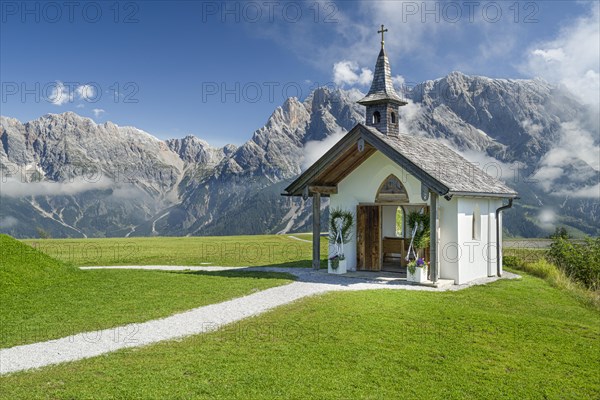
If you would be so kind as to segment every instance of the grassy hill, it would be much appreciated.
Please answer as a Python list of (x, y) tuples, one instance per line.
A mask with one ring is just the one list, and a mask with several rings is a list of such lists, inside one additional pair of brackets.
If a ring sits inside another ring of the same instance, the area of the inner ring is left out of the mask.
[(44, 286), (50, 285), (59, 281), (64, 282), (78, 279), (82, 271), (71, 265), (55, 259), (46, 254), (16, 240), (7, 235), (0, 234), (0, 296), (6, 295), (10, 293), (22, 293), (37, 289)]
[(291, 276), (286, 274), (246, 272), (241, 271), (207, 272), (178, 272), (127, 270), (94, 270), (84, 271), (49, 256), (6, 235), (0, 235), (0, 348), (62, 337), (81, 332), (101, 329), (163, 317), (196, 307), (219, 302), (290, 282)]

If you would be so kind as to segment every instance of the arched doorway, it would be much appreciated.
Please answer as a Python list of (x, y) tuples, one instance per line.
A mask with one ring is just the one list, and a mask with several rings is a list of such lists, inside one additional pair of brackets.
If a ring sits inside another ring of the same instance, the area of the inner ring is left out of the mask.
[(405, 272), (404, 263), (402, 259), (404, 254), (406, 226), (406, 214), (403, 206), (410, 203), (408, 193), (404, 185), (397, 176), (391, 174), (382, 181), (375, 196), (374, 204), (362, 204), (357, 207), (357, 269), (378, 271), (382, 269), (398, 272)]

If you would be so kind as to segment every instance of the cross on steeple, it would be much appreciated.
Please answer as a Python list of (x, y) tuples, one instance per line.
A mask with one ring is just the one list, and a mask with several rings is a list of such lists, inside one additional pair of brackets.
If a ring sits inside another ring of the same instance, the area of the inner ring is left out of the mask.
[(365, 97), (357, 102), (366, 107), (366, 111), (365, 120), (366, 126), (372, 127), (389, 136), (398, 136), (400, 127), (399, 124), (398, 113), (399, 107), (408, 104), (396, 92), (393, 86), (389, 61), (384, 48), (384, 33), (388, 31), (383, 24), (378, 32), (381, 34), (381, 49), (379, 53), (373, 74), (373, 80), (369, 91)]
[(381, 28), (382, 29), (377, 32), (380, 33), (381, 33), (381, 44), (382, 50), (384, 47), (384, 33), (389, 31), (387, 30), (389, 29), (384, 29), (384, 25), (382, 23)]

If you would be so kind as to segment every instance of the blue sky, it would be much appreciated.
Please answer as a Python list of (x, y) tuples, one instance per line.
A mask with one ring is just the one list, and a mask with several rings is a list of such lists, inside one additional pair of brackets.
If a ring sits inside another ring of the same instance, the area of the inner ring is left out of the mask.
[[(395, 77), (409, 85), (442, 76), (456, 69), (468, 74), (507, 78), (528, 78), (536, 76), (577, 88), (577, 79), (586, 74), (597, 80), (598, 73), (597, 46), (598, 3), (565, 1), (509, 2), (408, 2), (312, 1), (274, 2), (114, 1), (80, 2), (71, 8), (62, 2), (24, 2), (2, 1), (0, 12), (0, 79), (2, 83), (1, 114), (27, 121), (48, 113), (74, 111), (101, 123), (110, 120), (120, 125), (136, 126), (160, 138), (177, 137), (193, 134), (215, 145), (245, 142), (287, 96), (305, 97), (313, 86), (327, 84), (366, 90), (379, 48), (378, 27), (382, 23), (388, 26), (386, 45)], [(572, 60), (585, 53), (588, 58)]]

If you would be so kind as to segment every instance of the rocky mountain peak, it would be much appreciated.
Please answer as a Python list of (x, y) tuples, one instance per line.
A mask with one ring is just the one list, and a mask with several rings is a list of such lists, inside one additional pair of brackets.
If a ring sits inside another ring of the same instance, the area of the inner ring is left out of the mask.
[[(256, 130), (248, 141), (239, 147), (228, 145), (219, 149), (192, 135), (163, 141), (133, 127), (120, 127), (110, 122), (99, 125), (74, 113), (50, 114), (25, 124), (8, 117), (0, 117), (0, 168), (27, 166), (41, 173), (47, 182), (70, 182), (87, 167), (100, 168), (115, 184), (62, 194), (49, 191), (9, 197), (3, 189), (0, 217), (10, 216), (29, 223), (1, 230), (19, 236), (35, 236), (35, 225), (43, 226), (54, 236), (80, 236), (84, 234), (99, 236), (149, 235), (248, 234), (308, 229), (309, 206), (301, 200), (280, 197), (282, 187), (298, 175), (310, 141), (319, 141), (351, 129), (358, 122), (364, 122), (364, 108), (355, 102), (364, 95), (358, 91), (322, 87), (316, 89), (305, 99), (289, 98), (273, 111), (263, 127)], [(423, 82), (407, 93), (410, 104), (399, 110), (404, 133), (440, 138), (460, 151), (508, 163), (523, 161), (533, 170), (539, 167), (544, 157), (557, 142), (564, 123), (580, 117), (583, 107), (569, 94), (540, 80), (493, 79), (453, 72), (439, 79)], [(545, 207), (560, 207), (568, 223), (585, 232), (597, 233), (600, 204), (583, 199), (558, 199), (541, 191), (535, 184), (517, 186), (527, 208), (516, 204), (512, 213), (507, 213), (506, 227), (513, 233), (528, 236), (544, 233), (534, 223), (536, 216), (531, 213), (543, 197)], [(586, 164), (573, 162), (565, 171), (571, 175), (598, 177)], [(580, 182), (572, 183), (567, 188), (578, 189)], [(311, 148), (322, 146), (311, 142)]]
[(196, 163), (204, 166), (209, 165), (214, 166), (220, 162), (224, 155), (224, 151), (221, 149), (212, 148), (207, 142), (192, 135), (188, 135), (182, 139), (169, 139), (165, 141), (168, 148), (178, 154), (183, 161), (187, 163)]

